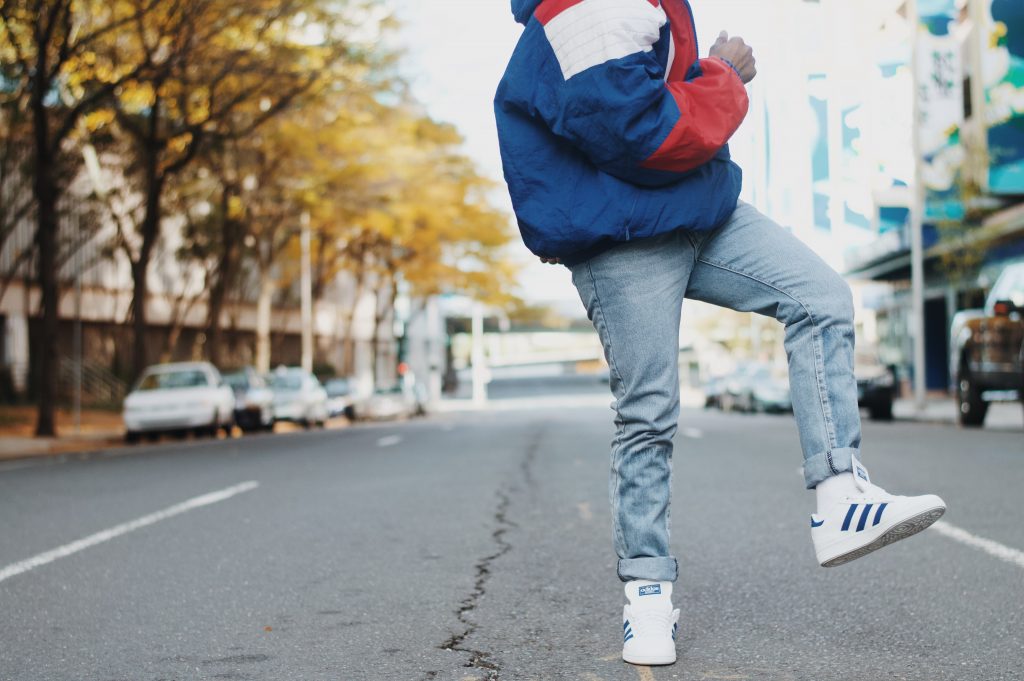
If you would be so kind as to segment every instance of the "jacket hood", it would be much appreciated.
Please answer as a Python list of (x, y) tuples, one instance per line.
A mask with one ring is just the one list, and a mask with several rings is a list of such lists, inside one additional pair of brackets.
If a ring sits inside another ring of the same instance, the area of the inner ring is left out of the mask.
[(526, 25), (533, 14), (539, 4), (541, 4), (542, 0), (512, 0), (511, 6), (514, 17), (516, 21), (522, 24)]

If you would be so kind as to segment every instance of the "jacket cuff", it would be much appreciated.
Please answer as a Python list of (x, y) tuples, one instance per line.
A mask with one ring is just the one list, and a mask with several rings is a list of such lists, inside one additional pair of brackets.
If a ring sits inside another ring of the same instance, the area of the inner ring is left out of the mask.
[(708, 59), (716, 59), (721, 61), (728, 65), (736, 75), (742, 81), (742, 77), (739, 72), (731, 61), (725, 58), (717, 56), (713, 56)]

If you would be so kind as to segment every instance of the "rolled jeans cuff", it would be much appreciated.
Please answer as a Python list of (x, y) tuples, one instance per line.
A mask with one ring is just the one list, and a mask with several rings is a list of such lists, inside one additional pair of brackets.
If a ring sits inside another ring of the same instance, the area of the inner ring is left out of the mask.
[(678, 564), (675, 557), (643, 557), (639, 558), (619, 559), (617, 569), (618, 575), (621, 581), (626, 582), (633, 580), (643, 580), (676, 582), (678, 574)]
[(819, 483), (828, 478), (841, 473), (852, 471), (852, 457), (860, 458), (859, 450), (855, 448), (837, 448), (815, 455), (805, 459), (803, 469), (807, 489), (814, 489)]

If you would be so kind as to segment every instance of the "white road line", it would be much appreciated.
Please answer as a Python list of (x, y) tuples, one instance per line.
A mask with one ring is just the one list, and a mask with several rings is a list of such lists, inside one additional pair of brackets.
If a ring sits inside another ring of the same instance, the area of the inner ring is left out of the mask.
[(1024, 569), (1024, 552), (1004, 545), (992, 540), (976, 536), (969, 532), (944, 521), (938, 521), (933, 524), (931, 529), (949, 538), (985, 552), (995, 557)]
[(646, 666), (637, 666), (636, 668), (640, 681), (655, 681), (653, 673), (650, 667)]
[(403, 440), (402, 436), (396, 435), (391, 435), (380, 438), (377, 442), (377, 447), (388, 447), (393, 446), (398, 444)]
[(249, 481), (228, 488), (198, 496), (165, 509), (107, 529), (57, 548), (37, 555), (24, 561), (12, 564), (0, 570), (0, 582), (91, 547), (138, 529), (195, 509), (223, 501), (233, 496), (255, 489), (260, 484), (255, 481)]

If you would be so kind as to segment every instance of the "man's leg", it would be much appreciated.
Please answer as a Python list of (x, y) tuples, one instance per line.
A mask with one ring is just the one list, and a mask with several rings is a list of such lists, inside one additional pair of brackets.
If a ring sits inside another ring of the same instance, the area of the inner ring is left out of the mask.
[(811, 535), (819, 563), (826, 568), (843, 564), (926, 529), (945, 512), (945, 502), (935, 495), (895, 496), (872, 484), (866, 470), (859, 462), (861, 434), (853, 356), (854, 344), (853, 307), (849, 288), (842, 278), (800, 241), (746, 204), (741, 204), (727, 223), (708, 235), (689, 234), (697, 252), (697, 262), (691, 274), (687, 297), (741, 310), (773, 316), (786, 325), (785, 345), (789, 361), (792, 399), (804, 457), (804, 474), (807, 487), (816, 489), (817, 513), (811, 516)]
[(793, 406), (803, 452), (805, 483), (811, 489), (824, 479), (852, 469), (852, 458), (859, 455), (861, 436), (856, 380), (853, 371), (854, 332), (852, 295), (846, 282), (805, 244), (748, 205), (741, 203), (728, 222), (708, 235), (692, 234), (698, 246), (697, 262), (690, 279), (686, 297), (742, 311), (751, 311), (776, 318), (785, 325), (785, 346), (788, 358)]
[(678, 567), (669, 550), (669, 513), (672, 440), (677, 428), (679, 410), (678, 339), (681, 305), (693, 259), (692, 245), (681, 233), (674, 233), (625, 243), (572, 268), (572, 278), (603, 345), (609, 366), (616, 430), (611, 453), (610, 495), (619, 578), (623, 581), (638, 580), (675, 581)]

